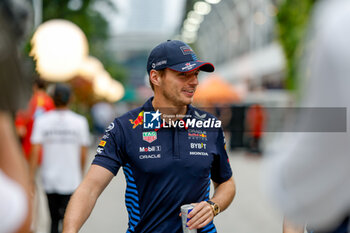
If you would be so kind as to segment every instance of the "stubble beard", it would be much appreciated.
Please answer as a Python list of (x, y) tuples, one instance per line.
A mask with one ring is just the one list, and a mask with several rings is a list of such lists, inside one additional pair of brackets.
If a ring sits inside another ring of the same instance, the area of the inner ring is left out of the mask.
[(179, 95), (174, 94), (170, 94), (165, 90), (162, 91), (163, 96), (171, 103), (176, 106), (187, 106), (187, 105), (192, 103), (192, 99), (188, 101), (186, 101), (182, 100), (180, 96), (181, 96), (181, 92)]

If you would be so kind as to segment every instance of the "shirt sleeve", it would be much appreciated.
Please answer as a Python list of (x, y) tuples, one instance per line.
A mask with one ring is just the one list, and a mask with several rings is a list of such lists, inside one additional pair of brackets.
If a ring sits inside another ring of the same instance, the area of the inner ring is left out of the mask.
[(43, 134), (43, 127), (42, 118), (40, 117), (34, 121), (32, 133), (30, 140), (32, 144), (42, 144), (43, 142), (44, 137)]
[(214, 182), (218, 183), (222, 183), (228, 180), (232, 176), (232, 172), (228, 156), (226, 150), (226, 144), (224, 134), (222, 129), (220, 128), (218, 135), (217, 142), (216, 141), (217, 154), (214, 155), (214, 159), (211, 170), (211, 178)]
[(100, 142), (98, 146), (95, 158), (92, 163), (93, 164), (101, 166), (107, 169), (116, 175), (119, 169), (125, 163), (124, 154), (121, 146), (124, 142), (124, 138), (122, 132), (121, 133), (122, 128), (117, 119), (109, 125), (105, 131), (105, 133)]

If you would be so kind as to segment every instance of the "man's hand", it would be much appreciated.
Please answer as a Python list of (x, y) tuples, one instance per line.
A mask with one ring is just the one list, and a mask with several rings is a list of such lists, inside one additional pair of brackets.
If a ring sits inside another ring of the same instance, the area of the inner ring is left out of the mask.
[(213, 210), (210, 204), (205, 201), (203, 201), (199, 203), (193, 203), (191, 204), (195, 206), (192, 211), (188, 214), (188, 218), (190, 219), (187, 224), (190, 230), (191, 229), (197, 229), (205, 227), (208, 224), (213, 220), (214, 216)]
[[(189, 220), (187, 226), (191, 229), (196, 229), (203, 228), (213, 220), (214, 216), (213, 208), (210, 204), (205, 201), (198, 203), (191, 203), (195, 206), (193, 209), (188, 215)], [(235, 184), (232, 176), (231, 178), (221, 184), (213, 182), (214, 188), (215, 189), (214, 196), (210, 200), (217, 204), (220, 208), (221, 212), (225, 210), (229, 206), (233, 199), (235, 195)]]

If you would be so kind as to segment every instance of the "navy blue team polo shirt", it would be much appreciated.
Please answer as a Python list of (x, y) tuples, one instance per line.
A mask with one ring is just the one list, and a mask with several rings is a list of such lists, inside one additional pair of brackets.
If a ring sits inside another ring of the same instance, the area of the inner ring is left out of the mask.
[[(97, 155), (92, 163), (104, 167), (115, 175), (122, 166), (127, 183), (125, 197), (125, 203), (129, 217), (128, 232), (143, 233), (182, 233), (182, 223), (179, 214), (181, 205), (209, 200), (210, 183), (211, 179), (218, 184), (224, 182), (231, 178), (232, 173), (225, 147), (225, 142), (222, 129), (184, 128), (178, 127), (154, 129), (146, 129), (143, 125), (143, 113), (149, 111), (154, 111), (151, 98), (141, 107), (137, 108), (114, 120), (107, 129), (97, 149)], [(213, 116), (189, 105), (186, 115), (197, 116), (199, 121)], [(201, 229), (197, 230), (201, 233), (213, 233), (217, 232), (213, 222)]]

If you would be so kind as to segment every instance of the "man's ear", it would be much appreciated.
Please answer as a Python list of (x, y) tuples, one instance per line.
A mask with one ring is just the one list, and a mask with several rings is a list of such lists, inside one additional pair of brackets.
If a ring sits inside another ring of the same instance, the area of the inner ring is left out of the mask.
[(155, 70), (151, 70), (150, 73), (150, 79), (151, 83), (155, 86), (160, 86), (161, 78), (159, 73)]

